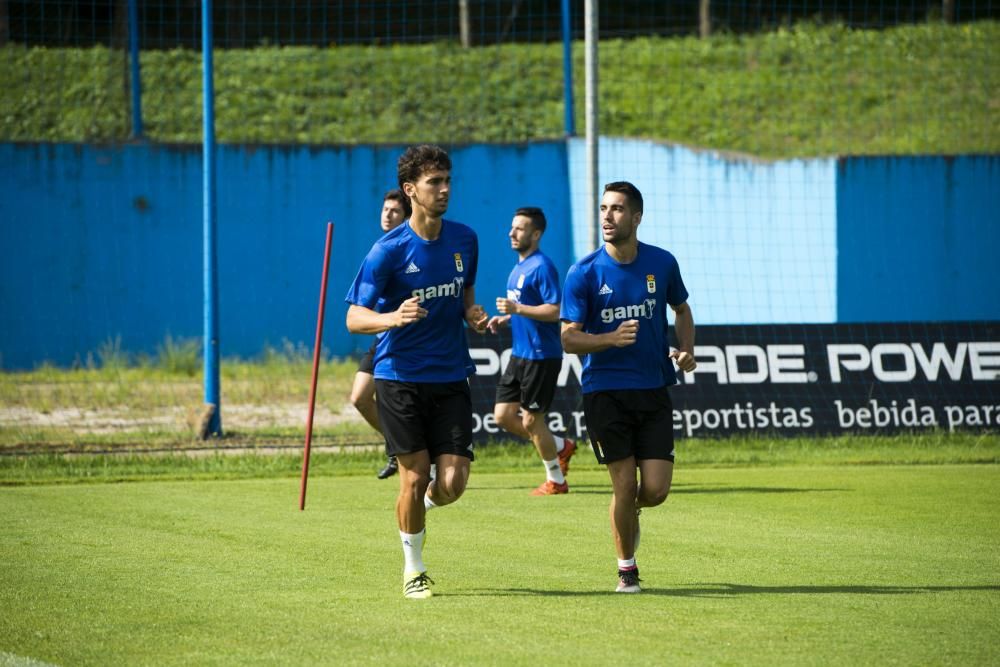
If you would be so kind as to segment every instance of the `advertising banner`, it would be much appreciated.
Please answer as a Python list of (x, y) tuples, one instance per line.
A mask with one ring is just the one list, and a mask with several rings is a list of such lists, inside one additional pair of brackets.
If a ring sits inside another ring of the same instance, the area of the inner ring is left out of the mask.
[[(891, 323), (698, 326), (695, 353), (699, 366), (693, 374), (679, 374), (680, 383), (671, 389), (675, 437), (707, 437), (742, 434), (791, 435), (883, 434), (934, 429), (1000, 432), (1000, 322), (949, 322), (941, 323)], [(471, 378), (476, 439), (480, 441), (506, 438), (493, 419), (494, 390), (510, 355), (510, 334), (506, 329), (499, 335), (469, 333), (470, 348), (478, 373)], [(578, 440), (587, 438), (580, 391), (581, 358), (565, 354), (554, 402), (547, 417), (552, 431)]]

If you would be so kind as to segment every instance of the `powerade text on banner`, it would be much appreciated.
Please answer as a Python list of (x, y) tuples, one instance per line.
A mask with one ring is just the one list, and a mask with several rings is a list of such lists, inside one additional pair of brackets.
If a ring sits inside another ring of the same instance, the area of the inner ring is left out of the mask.
[[(833, 435), (849, 433), (892, 433), (910, 430), (972, 430), (1000, 432), (1000, 322), (952, 322), (948, 323), (887, 323), (796, 325), (698, 326), (695, 352), (699, 367), (691, 374), (678, 373), (679, 384), (670, 389), (674, 405), (673, 424), (676, 437), (707, 437), (738, 434), (798, 435)], [(510, 336), (503, 330), (500, 335), (469, 334), (470, 350), (477, 373), (471, 378), (477, 440), (507, 438), (496, 425), (492, 415), (495, 386), (510, 354)], [(581, 360), (575, 355), (564, 355), (555, 398), (548, 419), (553, 432), (575, 438), (586, 437), (580, 390)]]

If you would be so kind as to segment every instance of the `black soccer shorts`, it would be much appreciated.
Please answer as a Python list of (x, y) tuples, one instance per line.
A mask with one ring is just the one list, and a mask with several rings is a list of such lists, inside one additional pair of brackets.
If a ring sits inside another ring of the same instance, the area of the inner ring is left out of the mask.
[(605, 464), (634, 456), (636, 460), (655, 459), (674, 461), (673, 412), (668, 388), (664, 386), (657, 389), (601, 391), (583, 394), (585, 419), (590, 440), (599, 463)]
[(498, 384), (496, 394), (496, 403), (510, 403), (519, 402), (522, 408), (533, 413), (547, 412), (553, 400), (558, 377), (562, 364), (562, 358), (534, 360), (511, 356), (506, 369)]
[(377, 345), (377, 340), (371, 344), (369, 349), (359, 362), (357, 372), (373, 375), (374, 373), (374, 357)]
[(391, 456), (427, 450), (432, 461), (442, 454), (455, 454), (474, 460), (473, 443), (473, 425), (471, 391), (467, 380), (443, 383), (417, 383), (376, 379), (377, 410), (386, 442), (386, 453)]

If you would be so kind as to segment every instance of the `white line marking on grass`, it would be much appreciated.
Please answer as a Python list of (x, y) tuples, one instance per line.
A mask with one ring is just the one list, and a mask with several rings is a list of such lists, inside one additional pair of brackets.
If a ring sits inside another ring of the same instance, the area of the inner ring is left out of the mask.
[(56, 667), (55, 665), (34, 659), (0, 651), (0, 667)]

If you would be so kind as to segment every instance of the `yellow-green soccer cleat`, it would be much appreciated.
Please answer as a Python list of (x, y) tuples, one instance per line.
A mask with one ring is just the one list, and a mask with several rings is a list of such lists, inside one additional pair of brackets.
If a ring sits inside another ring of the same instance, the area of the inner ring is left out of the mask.
[(404, 584), (403, 589), (404, 597), (412, 599), (426, 599), (434, 596), (429, 586), (434, 583), (425, 571), (420, 573), (407, 573), (404, 577)]

